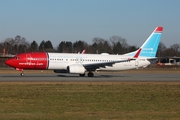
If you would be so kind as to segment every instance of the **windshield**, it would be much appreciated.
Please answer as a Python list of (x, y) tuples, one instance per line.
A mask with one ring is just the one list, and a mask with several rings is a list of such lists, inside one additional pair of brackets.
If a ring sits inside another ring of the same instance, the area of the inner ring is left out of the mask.
[(21, 58), (19, 56), (15, 56), (14, 59), (19, 60)]

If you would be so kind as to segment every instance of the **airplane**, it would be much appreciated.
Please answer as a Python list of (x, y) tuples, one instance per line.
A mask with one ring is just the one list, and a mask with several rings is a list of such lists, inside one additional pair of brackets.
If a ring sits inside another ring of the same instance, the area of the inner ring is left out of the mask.
[(156, 55), (161, 36), (162, 35), (163, 27), (156, 27), (155, 29), (139, 49), (133, 52), (128, 53), (121, 55), (111, 55), (107, 53), (97, 54), (91, 54), (59, 53), (38, 52), (34, 52), (18, 54), (14, 57), (9, 59), (5, 62), (7, 65), (12, 67), (16, 69), (17, 70), (21, 71), (21, 76), (25, 76), (23, 70), (29, 69), (30, 70), (54, 70), (55, 73), (64, 73), (79, 74), (80, 77), (84, 77), (86, 72), (88, 72), (87, 76), (89, 77), (93, 77), (95, 71), (118, 71), (123, 70), (136, 69), (140, 67), (147, 66), (151, 64), (156, 62)]

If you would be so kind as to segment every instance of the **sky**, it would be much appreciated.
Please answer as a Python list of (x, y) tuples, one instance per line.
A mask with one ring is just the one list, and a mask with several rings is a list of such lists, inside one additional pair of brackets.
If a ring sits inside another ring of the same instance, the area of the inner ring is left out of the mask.
[(157, 26), (163, 26), (164, 28), (161, 40), (167, 47), (174, 44), (180, 44), (180, 6), (180, 0), (0, 0), (0, 42), (2, 42), (7, 38), (13, 38), (18, 35), (25, 38), (30, 43), (34, 40), (38, 42), (38, 44), (43, 40), (47, 41), (48, 40), (52, 41), (53, 47), (57, 47), (61, 41), (70, 41), (74, 42), (80, 40), (86, 41), (87, 43), (92, 44), (92, 39), (96, 37), (102, 38), (108, 40), (112, 36), (120, 36), (126, 39), (129, 45), (135, 45), (139, 48)]

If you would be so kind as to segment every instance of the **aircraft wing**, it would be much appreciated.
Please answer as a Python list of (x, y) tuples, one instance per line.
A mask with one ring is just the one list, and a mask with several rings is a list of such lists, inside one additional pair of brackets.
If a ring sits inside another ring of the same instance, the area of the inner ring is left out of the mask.
[(129, 58), (124, 60), (113, 61), (105, 62), (96, 63), (86, 64), (82, 65), (86, 68), (86, 70), (90, 71), (94, 71), (99, 68), (101, 67), (105, 68), (107, 66), (113, 66), (113, 64), (123, 62), (131, 61), (132, 60), (136, 60), (134, 59), (138, 58), (139, 55), (141, 51), (141, 47), (140, 50), (139, 48), (133, 58)]
[(101, 67), (105, 68), (107, 66), (111, 66), (112, 68), (113, 64), (123, 62), (131, 61), (132, 60), (136, 60), (134, 59), (126, 59), (126, 60), (112, 61), (108, 62), (94, 63), (90, 64), (86, 64), (82, 65), (87, 69), (85, 70), (94, 71), (97, 69)]

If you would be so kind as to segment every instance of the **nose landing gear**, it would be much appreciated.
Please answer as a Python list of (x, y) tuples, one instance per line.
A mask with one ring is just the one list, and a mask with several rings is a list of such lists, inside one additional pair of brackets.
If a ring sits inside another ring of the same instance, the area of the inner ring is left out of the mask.
[(17, 71), (21, 71), (20, 75), (23, 76), (24, 76), (24, 74), (23, 69), (19, 68), (16, 68)]
[(22, 73), (20, 73), (21, 76), (25, 76), (24, 75), (23, 71)]

